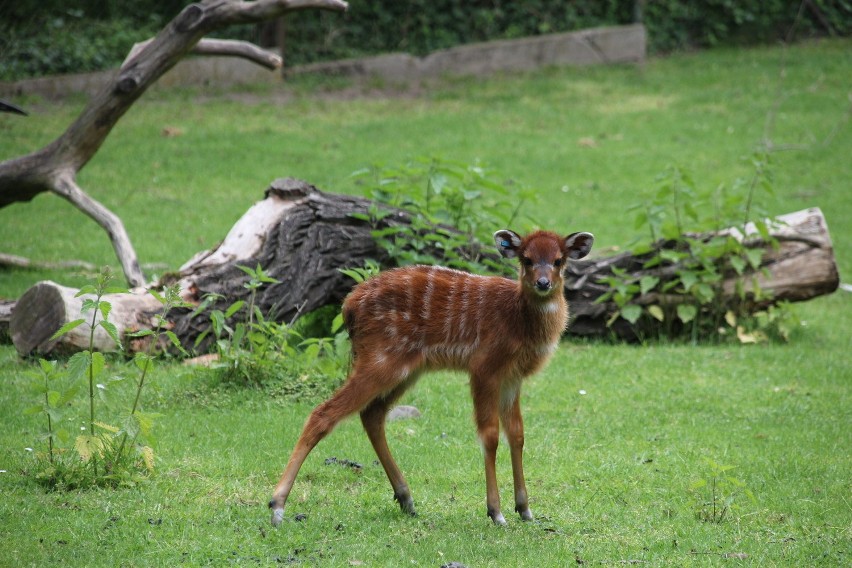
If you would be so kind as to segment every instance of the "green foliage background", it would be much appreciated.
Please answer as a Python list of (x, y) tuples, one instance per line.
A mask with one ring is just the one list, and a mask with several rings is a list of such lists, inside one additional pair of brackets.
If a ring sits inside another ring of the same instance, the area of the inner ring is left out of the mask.
[[(815, 0), (803, 3), (795, 0), (707, 0), (696, 2), (677, 0), (582, 0), (562, 1), (540, 0), (378, 0), (370, 2), (353, 0), (345, 14), (310, 11), (293, 13), (286, 19), (287, 57), (288, 65), (398, 51), (420, 55), (466, 43), (513, 38), (643, 21), (648, 30), (651, 53), (728, 44), (750, 44), (784, 39), (798, 17), (797, 38), (818, 35), (848, 35), (852, 30), (852, 4), (846, 0)], [(24, 0), (0, 6), (0, 80), (11, 80), (23, 77), (103, 69), (119, 65), (133, 43), (150, 37), (189, 3), (182, 0), (85, 0), (69, 6), (67, 2)], [(263, 42), (262, 30), (244, 26), (224, 31), (222, 35)]]

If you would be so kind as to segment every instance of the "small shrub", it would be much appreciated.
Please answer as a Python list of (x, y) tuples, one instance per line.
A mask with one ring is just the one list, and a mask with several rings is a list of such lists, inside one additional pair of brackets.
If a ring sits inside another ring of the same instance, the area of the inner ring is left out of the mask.
[(729, 474), (734, 466), (720, 464), (710, 459), (705, 459), (707, 470), (706, 476), (692, 482), (688, 488), (696, 495), (698, 502), (696, 510), (696, 517), (702, 521), (712, 523), (722, 523), (735, 506), (735, 502), (739, 497), (744, 496), (750, 500), (755, 501), (754, 495), (747, 487), (745, 483)]
[[(48, 443), (47, 453), (35, 451), (34, 478), (51, 489), (70, 489), (103, 486), (136, 485), (154, 470), (153, 429), (158, 414), (144, 412), (141, 407), (141, 396), (153, 359), (153, 351), (164, 338), (180, 350), (178, 338), (165, 328), (165, 318), (173, 307), (184, 306), (177, 287), (167, 288), (164, 294), (151, 293), (164, 305), (155, 330), (147, 330), (131, 335), (136, 338), (150, 337), (147, 352), (136, 353), (134, 361), (139, 373), (129, 411), (119, 414), (113, 424), (104, 421), (99, 408), (105, 406), (113, 385), (126, 379), (119, 374), (109, 376), (105, 356), (94, 350), (94, 331), (100, 327), (121, 347), (116, 328), (108, 319), (113, 306), (103, 297), (110, 293), (127, 292), (123, 289), (111, 287), (112, 274), (107, 267), (98, 275), (96, 284), (84, 286), (76, 297), (89, 295), (95, 298), (83, 298), (81, 312), (92, 317), (77, 319), (63, 326), (53, 335), (54, 340), (81, 326), (89, 327), (89, 348), (72, 356), (63, 369), (54, 361), (39, 360), (39, 371), (31, 372), (34, 390), (44, 401), (26, 410), (27, 414), (44, 413), (46, 421), (46, 431), (42, 436)], [(88, 413), (81, 433), (73, 439), (67, 429), (59, 424), (66, 422), (66, 412), (78, 393), (88, 387)]]
[[(372, 233), (377, 242), (397, 265), (438, 264), (477, 273), (490, 272), (510, 274), (512, 270), (490, 253), (492, 235), (495, 230), (521, 223), (523, 207), (536, 199), (536, 192), (511, 180), (500, 182), (485, 168), (478, 164), (467, 165), (433, 158), (416, 160), (396, 168), (369, 167), (353, 173), (353, 178), (377, 204), (367, 215), (359, 217), (377, 227)], [(392, 213), (383, 204), (413, 212), (411, 224), (396, 225), (379, 229), (378, 222)]]
[[(758, 310), (756, 306), (767, 303), (768, 293), (760, 288), (758, 277), (764, 250), (763, 246), (753, 246), (740, 235), (756, 233), (767, 246), (776, 247), (778, 243), (770, 234), (771, 226), (757, 200), (758, 192), (773, 193), (767, 152), (758, 151), (750, 160), (755, 172), (750, 179), (738, 179), (730, 187), (722, 185), (711, 191), (701, 191), (686, 171), (678, 167), (671, 167), (658, 178), (659, 185), (655, 195), (632, 207), (636, 229), (646, 233), (629, 248), (641, 264), (638, 271), (613, 268), (613, 276), (603, 279), (610, 289), (597, 302), (613, 301), (617, 308), (609, 320), (610, 325), (621, 317), (641, 332), (667, 337), (685, 337), (694, 340), (732, 336), (750, 344), (771, 337), (787, 340), (797, 321), (786, 303)], [(737, 282), (734, 300), (724, 291), (723, 283), (732, 276)], [(736, 228), (731, 232), (722, 231), (730, 227)]]
[[(218, 357), (209, 367), (217, 382), (237, 386), (264, 387), (275, 395), (290, 399), (313, 398), (326, 395), (339, 385), (345, 376), (349, 358), (348, 335), (339, 329), (341, 322), (335, 318), (331, 336), (311, 336), (302, 332), (315, 333), (321, 322), (327, 321), (327, 309), (303, 316), (296, 326), (268, 320), (255, 304), (256, 293), (263, 285), (278, 282), (258, 266), (254, 269), (239, 267), (250, 276), (245, 285), (251, 292), (248, 302), (240, 300), (233, 303), (224, 311), (214, 309), (210, 314), (210, 327), (196, 339), (196, 347), (211, 333), (215, 338), (215, 351)], [(214, 298), (207, 298), (197, 310), (202, 311)], [(323, 334), (329, 329), (326, 324)]]

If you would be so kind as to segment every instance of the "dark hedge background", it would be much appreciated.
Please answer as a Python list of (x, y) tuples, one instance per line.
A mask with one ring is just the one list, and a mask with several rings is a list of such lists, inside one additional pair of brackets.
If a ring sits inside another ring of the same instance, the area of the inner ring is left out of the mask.
[[(399, 51), (420, 55), (459, 44), (575, 30), (589, 27), (643, 22), (648, 30), (651, 53), (726, 45), (742, 45), (829, 35), (849, 35), (852, 30), (852, 0), (570, 0), (351, 0), (349, 12), (343, 14), (309, 11), (291, 14), (286, 18), (287, 65)], [(149, 38), (188, 3), (180, 0), (83, 0), (70, 3), (60, 0), (2, 0), (0, 7), (0, 81), (32, 76), (103, 69), (118, 65), (134, 42)], [(275, 35), (251, 25), (225, 30), (220, 35), (265, 43)]]

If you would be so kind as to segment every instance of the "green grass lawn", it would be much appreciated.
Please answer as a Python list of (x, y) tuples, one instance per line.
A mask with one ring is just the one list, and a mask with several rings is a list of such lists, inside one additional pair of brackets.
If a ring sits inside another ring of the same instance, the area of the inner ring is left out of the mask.
[[(266, 502), (314, 401), (292, 402), (259, 390), (211, 389), (203, 378), (176, 364), (161, 363), (143, 404), (164, 416), (157, 423), (157, 474), (137, 489), (45, 493), (27, 474), (40, 423), (21, 412), (34, 403), (24, 374), (33, 364), (19, 359), (11, 346), (0, 346), (0, 493), (0, 565), (236, 565), (438, 566), (454, 560), (469, 566), (662, 565), (836, 566), (852, 563), (852, 313), (849, 292), (838, 293), (793, 307), (804, 324), (788, 344), (704, 346), (655, 344), (640, 346), (566, 340), (549, 368), (525, 385), (526, 466), (534, 523), (507, 514), (508, 527), (494, 528), (485, 514), (482, 460), (472, 421), (466, 379), (449, 373), (427, 377), (403, 400), (423, 410), (423, 418), (390, 424), (388, 439), (409, 482), (420, 516), (402, 517), (357, 420), (345, 422), (311, 454), (296, 483), (281, 528), (269, 528)], [(548, 229), (594, 232), (598, 251), (625, 245), (636, 234), (627, 207), (640, 201), (667, 165), (685, 166), (703, 188), (751, 175), (743, 160), (766, 135), (780, 149), (772, 154), (775, 194), (762, 202), (773, 215), (819, 205), (828, 221), (842, 278), (852, 270), (851, 123), (852, 41), (805, 43), (789, 49), (720, 50), (651, 60), (643, 66), (550, 70), (520, 75), (446, 81), (417, 95), (362, 98), (300, 86), (284, 98), (275, 90), (150, 92), (128, 113), (80, 177), (81, 185), (123, 218), (142, 262), (176, 268), (197, 251), (215, 245), (274, 177), (299, 176), (328, 191), (359, 192), (349, 173), (371, 164), (393, 165), (422, 156), (482, 163), (542, 193), (528, 213)], [(51, 262), (71, 258), (117, 266), (108, 238), (89, 220), (56, 196), (46, 195), (0, 210), (0, 251)], [(28, 118), (0, 115), (0, 160), (34, 149), (56, 137), (78, 113), (83, 101), (60, 102), (16, 100), (33, 114)], [(702, 521), (708, 491), (690, 489), (695, 481), (711, 478), (710, 461), (722, 464), (741, 487), (721, 486), (721, 497), (736, 497), (721, 523)], [(79, 286), (91, 276), (77, 271), (0, 270), (0, 297), (16, 297), (41, 278)], [(511, 471), (505, 443), (498, 454), (498, 473), (505, 510), (511, 502)], [(362, 473), (323, 461), (333, 456), (363, 463)], [(179, 129), (180, 136), (162, 137), (165, 127)]]

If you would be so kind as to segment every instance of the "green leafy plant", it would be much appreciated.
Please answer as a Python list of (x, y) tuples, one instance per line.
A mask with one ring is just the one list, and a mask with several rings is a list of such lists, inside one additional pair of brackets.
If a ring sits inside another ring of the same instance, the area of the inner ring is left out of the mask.
[[(97, 400), (106, 403), (110, 386), (125, 380), (121, 375), (106, 376), (107, 365), (103, 353), (95, 350), (95, 333), (99, 327), (121, 348), (117, 328), (108, 319), (112, 309), (111, 303), (104, 298), (107, 294), (127, 292), (123, 289), (110, 286), (114, 275), (106, 267), (98, 276), (95, 284), (84, 286), (76, 295), (82, 299), (81, 313), (92, 315), (66, 323), (51, 338), (57, 339), (81, 326), (88, 326), (88, 348), (72, 356), (64, 368), (43, 359), (39, 360), (39, 370), (32, 372), (34, 390), (44, 397), (43, 403), (25, 411), (31, 414), (43, 412), (46, 416), (48, 449), (46, 460), (36, 454), (36, 479), (51, 488), (70, 488), (100, 486), (134, 485), (154, 470), (154, 458), (152, 428), (158, 414), (142, 412), (141, 397), (154, 357), (154, 352), (163, 338), (183, 352), (176, 334), (166, 329), (166, 317), (171, 308), (188, 306), (181, 298), (177, 286), (167, 288), (162, 295), (152, 290), (152, 294), (163, 306), (154, 330), (144, 330), (127, 336), (139, 339), (147, 338), (148, 346), (146, 352), (137, 352), (133, 359), (139, 374), (129, 412), (119, 415), (116, 426), (100, 419)], [(57, 426), (65, 417), (66, 409), (84, 386), (88, 386), (88, 413), (84, 433), (77, 436), (70, 447), (61, 447), (72, 441), (66, 428)], [(54, 385), (68, 385), (57, 390)]]
[[(770, 295), (760, 287), (758, 278), (765, 245), (775, 247), (779, 244), (772, 236), (765, 212), (758, 205), (757, 192), (773, 193), (767, 152), (757, 151), (749, 160), (754, 172), (750, 180), (739, 179), (729, 187), (722, 185), (711, 191), (700, 191), (687, 171), (672, 166), (658, 178), (659, 186), (652, 198), (630, 208), (635, 215), (635, 228), (646, 233), (630, 249), (641, 264), (633, 271), (613, 266), (612, 275), (601, 280), (610, 288), (597, 302), (613, 301), (616, 308), (609, 320), (609, 326), (621, 317), (639, 330), (654, 329), (665, 337), (687, 337), (694, 341), (705, 338), (731, 336), (746, 342), (755, 342), (771, 336), (786, 340), (796, 324), (787, 303), (760, 310), (755, 307), (766, 303)], [(733, 296), (725, 288), (725, 282), (732, 279), (736, 282)], [(642, 318), (655, 319), (660, 325), (643, 326)], [(759, 237), (759, 247), (752, 242), (753, 235)]]
[(59, 386), (65, 377), (61, 369), (55, 361), (47, 361), (40, 358), (38, 369), (26, 373), (31, 379), (32, 391), (43, 398), (42, 402), (25, 410), (25, 415), (44, 414), (46, 425), (46, 429), (40, 437), (48, 443), (47, 461), (50, 467), (55, 467), (57, 459), (58, 446), (67, 443), (71, 437), (69, 431), (60, 425), (62, 421), (64, 408), (76, 395), (80, 389), (80, 383), (74, 383), (65, 387)]
[[(507, 266), (482, 253), (490, 249), (491, 235), (496, 227), (513, 226), (520, 220), (523, 207), (536, 199), (537, 192), (511, 181), (498, 182), (487, 169), (478, 164), (467, 165), (433, 158), (416, 160), (396, 168), (371, 167), (354, 172), (352, 176), (358, 184), (365, 186), (367, 195), (377, 203), (367, 214), (354, 216), (373, 224), (373, 237), (397, 265), (424, 264), (438, 264), (475, 272), (489, 272), (507, 273)], [(390, 223), (383, 226), (380, 222), (392, 213), (383, 205), (404, 209), (413, 213), (410, 223)]]
[[(199, 346), (209, 333), (213, 333), (218, 360), (212, 367), (226, 372), (222, 375), (229, 380), (239, 379), (246, 383), (261, 380), (262, 373), (258, 373), (257, 363), (276, 357), (271, 351), (277, 345), (288, 344), (288, 328), (280, 328), (273, 322), (267, 322), (255, 303), (257, 291), (266, 284), (272, 284), (280, 282), (271, 277), (258, 264), (255, 269), (238, 265), (238, 268), (247, 274), (249, 278), (243, 285), (249, 292), (249, 300), (236, 300), (224, 310), (214, 308), (210, 313), (211, 326), (196, 338), (195, 347)], [(214, 301), (224, 299), (219, 295), (209, 294), (200, 305), (195, 312), (200, 313)]]
[(696, 515), (699, 520), (712, 523), (720, 523), (724, 521), (733, 508), (737, 498), (744, 496), (755, 502), (755, 497), (746, 484), (729, 473), (736, 466), (720, 464), (710, 459), (705, 459), (707, 471), (705, 476), (692, 482), (688, 488), (696, 495), (698, 500)]
[(380, 272), (381, 268), (374, 260), (367, 260), (363, 266), (344, 269), (338, 269), (339, 272), (351, 278), (357, 284), (361, 283), (371, 278)]
[(126, 56), (133, 44), (156, 35), (163, 23), (161, 18), (149, 17), (130, 18), (117, 16), (110, 20), (98, 20), (87, 16), (79, 10), (66, 9), (52, 17), (39, 17), (44, 11), (30, 11), (21, 23), (3, 21), (0, 25), (0, 50), (5, 63), (0, 69), (0, 80), (16, 80), (26, 77), (100, 70), (118, 66)]
[[(179, 285), (165, 287), (162, 294), (154, 290), (149, 291), (163, 306), (161, 313), (156, 316), (156, 325), (154, 330), (143, 330), (127, 335), (134, 339), (148, 338), (148, 350), (134, 354), (134, 363), (140, 372), (129, 414), (124, 418), (122, 426), (116, 433), (121, 439), (115, 456), (120, 460), (126, 448), (135, 448), (140, 435), (149, 440), (153, 440), (151, 431), (154, 420), (160, 416), (154, 413), (141, 412), (140, 401), (147, 376), (155, 360), (155, 351), (163, 338), (167, 339), (170, 345), (184, 355), (188, 355), (175, 333), (167, 328), (168, 322), (166, 317), (173, 308), (181, 307), (186, 308), (191, 305), (181, 298)], [(137, 448), (144, 458), (146, 466), (149, 470), (153, 470), (153, 449), (149, 446), (142, 446)]]
[[(281, 323), (268, 319), (255, 304), (256, 292), (265, 285), (279, 283), (258, 265), (255, 269), (239, 266), (250, 278), (244, 285), (250, 292), (248, 301), (237, 300), (223, 310), (215, 309), (210, 312), (210, 327), (195, 340), (196, 348), (211, 333), (215, 339), (216, 360), (209, 367), (219, 381), (240, 386), (262, 386), (290, 398), (310, 397), (327, 394), (342, 381), (348, 361), (348, 335), (340, 330), (342, 320), (335, 319), (331, 325), (331, 336), (310, 336), (305, 333), (317, 327), (316, 322), (324, 320), (324, 313), (305, 314), (296, 324)], [(200, 312), (220, 297), (208, 296), (195, 311)], [(318, 327), (328, 330), (329, 325), (324, 323)]]
[(105, 294), (126, 292), (127, 290), (108, 286), (114, 277), (110, 268), (106, 267), (98, 274), (95, 285), (86, 285), (79, 290), (75, 297), (94, 295), (94, 299), (85, 297), (82, 301), (81, 313), (91, 312), (91, 321), (81, 318), (67, 323), (54, 333), (51, 339), (57, 339), (84, 324), (89, 325), (89, 348), (72, 356), (68, 363), (69, 372), (73, 378), (83, 375), (87, 378), (89, 398), (88, 433), (79, 435), (75, 441), (75, 448), (83, 460), (91, 463), (94, 478), (98, 478), (98, 459), (102, 456), (104, 447), (103, 439), (97, 435), (96, 426), (102, 423), (96, 422), (95, 407), (95, 394), (101, 386), (95, 382), (105, 368), (105, 360), (103, 354), (94, 350), (95, 331), (99, 328), (103, 329), (116, 344), (121, 347), (116, 327), (108, 320), (112, 307), (111, 303), (102, 299)]

